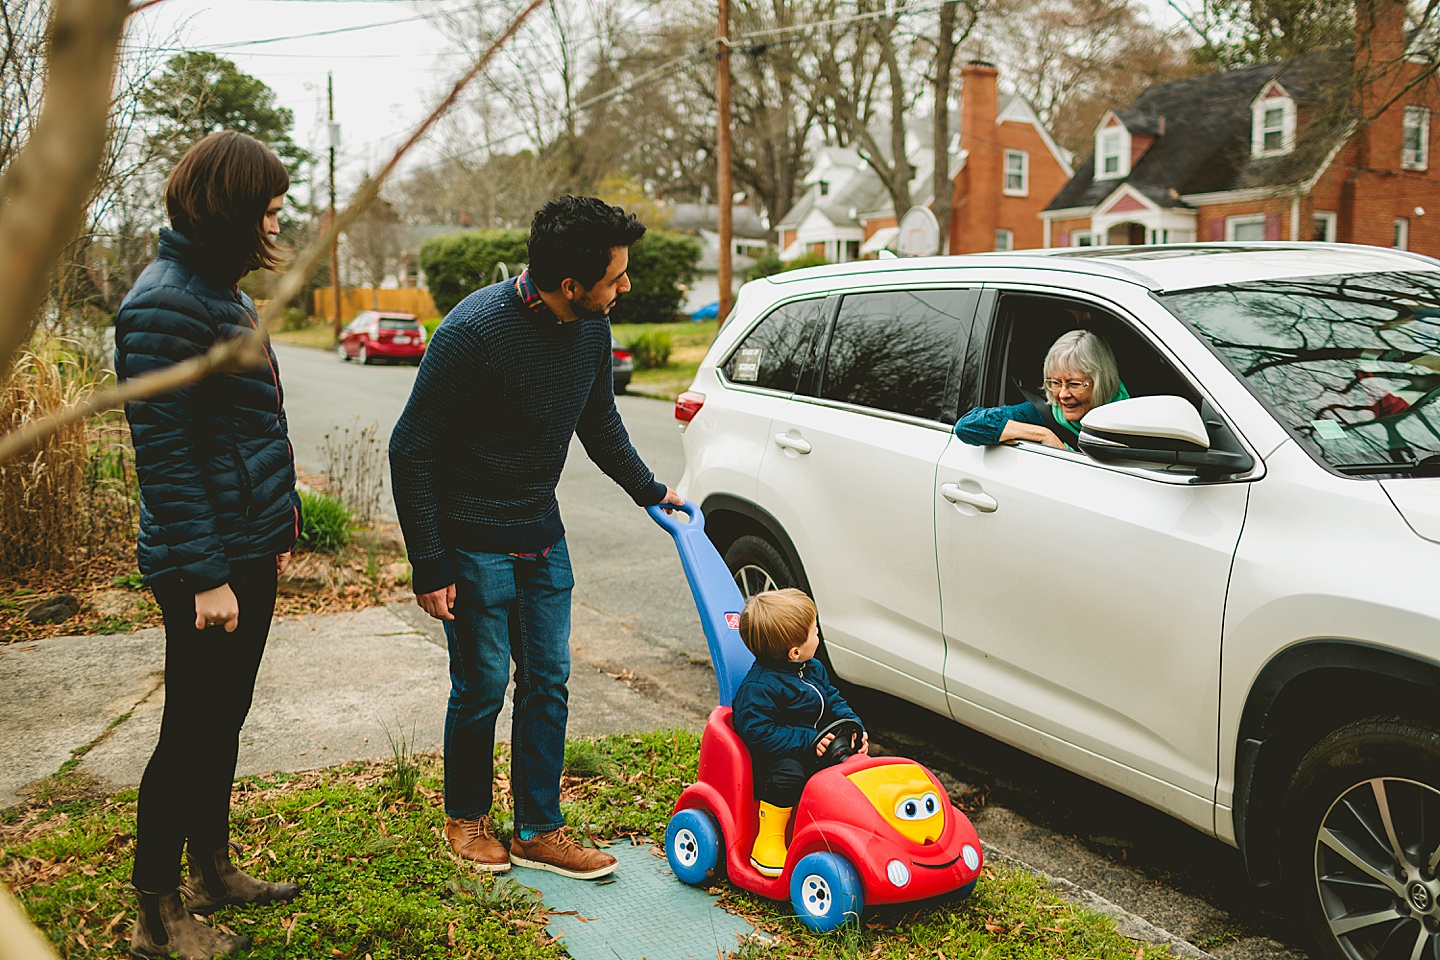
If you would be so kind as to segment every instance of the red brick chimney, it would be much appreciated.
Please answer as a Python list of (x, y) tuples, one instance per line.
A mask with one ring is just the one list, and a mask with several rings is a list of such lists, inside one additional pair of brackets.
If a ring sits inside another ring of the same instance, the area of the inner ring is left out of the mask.
[[(1362, 126), (1360, 134), (1360, 162), (1363, 167), (1389, 166), (1381, 157), (1391, 161), (1400, 154), (1402, 131), (1400, 122), (1381, 122), (1380, 111), (1400, 93), (1405, 80), (1406, 8), (1404, 0), (1355, 0), (1356, 38), (1353, 66), (1357, 100), (1356, 104)], [(1389, 112), (1398, 114), (1401, 108), (1394, 106)]]
[[(1001, 153), (997, 140), (998, 72), (993, 64), (975, 59), (961, 69), (962, 86), (961, 149), (967, 153), (966, 167), (956, 179), (950, 231), (950, 253), (993, 251), (998, 224), (1002, 182)], [(935, 144), (936, 163), (948, 163), (947, 144)]]

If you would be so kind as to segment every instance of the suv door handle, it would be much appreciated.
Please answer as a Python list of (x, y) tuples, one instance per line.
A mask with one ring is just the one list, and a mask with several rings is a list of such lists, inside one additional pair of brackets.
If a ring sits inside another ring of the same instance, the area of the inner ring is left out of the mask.
[(784, 433), (775, 434), (774, 440), (780, 447), (796, 451), (801, 454), (808, 454), (812, 448), (810, 443), (802, 438), (792, 437)]
[(943, 497), (953, 503), (961, 503), (972, 506), (981, 512), (987, 513), (996, 511), (998, 504), (994, 498), (983, 493), (966, 491), (955, 483), (945, 483), (939, 488)]

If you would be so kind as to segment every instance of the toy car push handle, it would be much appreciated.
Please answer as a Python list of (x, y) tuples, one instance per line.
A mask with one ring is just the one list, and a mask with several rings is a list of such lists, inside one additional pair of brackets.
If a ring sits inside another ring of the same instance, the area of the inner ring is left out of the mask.
[(730, 706), (736, 690), (755, 660), (739, 636), (738, 623), (744, 600), (727, 566), (704, 531), (704, 517), (698, 506), (688, 502), (682, 506), (670, 508), (686, 513), (690, 519), (687, 523), (658, 505), (648, 507), (647, 512), (673, 537), (701, 620), (717, 679), (720, 706)]

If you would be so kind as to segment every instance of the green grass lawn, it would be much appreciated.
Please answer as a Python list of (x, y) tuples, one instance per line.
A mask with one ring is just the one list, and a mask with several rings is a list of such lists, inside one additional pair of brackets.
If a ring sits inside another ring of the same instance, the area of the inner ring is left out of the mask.
[(668, 365), (659, 369), (642, 369), (638, 362), (629, 388), (632, 393), (672, 400), (689, 387), (718, 329), (714, 321), (613, 325), (612, 331), (616, 339), (623, 345), (629, 346), (638, 337), (646, 333), (668, 335), (673, 345)]
[[(509, 877), (481, 875), (451, 856), (444, 840), (439, 758), (423, 755), (419, 758), (343, 766), (316, 772), (248, 778), (234, 787), (233, 834), (245, 847), (236, 862), (261, 876), (297, 880), (304, 891), (292, 905), (250, 910), (224, 908), (211, 921), (255, 939), (252, 958), (564, 958), (565, 952), (545, 934), (546, 912), (533, 891)], [(1001, 863), (988, 866), (969, 901), (914, 905), (865, 914), (864, 923), (823, 937), (812, 935), (789, 915), (788, 907), (723, 885), (722, 902), (772, 934), (772, 943), (746, 945), (741, 955), (754, 958), (977, 958), (1015, 960), (1061, 957), (1128, 958), (1165, 955), (1159, 948), (1141, 948), (1117, 934), (1110, 920), (1060, 901), (1039, 877)], [(123, 949), (135, 908), (128, 881), (134, 845), (135, 791), (96, 796), (71, 775), (56, 775), (37, 800), (0, 814), (0, 874), (64, 958), (109, 958)], [(699, 737), (674, 731), (573, 741), (568, 745), (562, 807), (578, 834), (601, 843), (621, 837), (644, 836), (660, 841), (679, 790), (694, 776)], [(503, 837), (509, 833), (508, 756), (503, 745), (497, 751), (497, 824)]]

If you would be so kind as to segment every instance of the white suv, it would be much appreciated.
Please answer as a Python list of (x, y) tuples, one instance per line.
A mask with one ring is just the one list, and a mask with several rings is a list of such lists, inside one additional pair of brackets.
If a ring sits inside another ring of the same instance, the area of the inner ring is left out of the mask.
[[(704, 507), (707, 530), (745, 590), (798, 584), (818, 601), (826, 657), (840, 678), (903, 697), (1151, 804), (1240, 848), (1256, 882), (1284, 881), (1294, 893), (1300, 918), (1327, 958), (1373, 958), (1387, 941), (1404, 956), (1440, 956), (1440, 479), (1440, 261), (1397, 251), (1333, 244), (1212, 244), (879, 261), (789, 272), (747, 284), (678, 408), (687, 465), (680, 492)], [(951, 427), (968, 408), (1020, 402), (1039, 386), (1043, 356), (1058, 334), (1079, 327), (1099, 332), (1111, 346), (1132, 399), (1095, 408), (1084, 420), (1080, 454), (1029, 442), (985, 447), (960, 443)]]

